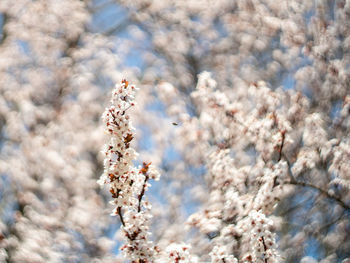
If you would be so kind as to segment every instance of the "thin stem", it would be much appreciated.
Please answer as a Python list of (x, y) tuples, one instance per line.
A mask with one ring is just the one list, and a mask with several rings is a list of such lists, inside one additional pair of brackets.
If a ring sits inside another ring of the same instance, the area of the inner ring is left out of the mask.
[(138, 197), (139, 202), (138, 207), (138, 212), (142, 211), (141, 210), (141, 205), (143, 196), (145, 192), (145, 189), (148, 178), (149, 179), (148, 175), (145, 175), (145, 178), (141, 193), (140, 194)]
[(123, 226), (125, 226), (125, 222), (123, 218), (122, 211), (121, 207), (118, 207), (117, 210), (120, 220)]
[(268, 261), (266, 257), (267, 245), (266, 247), (265, 241), (263, 235), (262, 237), (262, 241), (265, 253), (264, 255), (264, 259), (265, 263), (269, 262)]
[(150, 164), (151, 163), (147, 164), (144, 161), (143, 166), (143, 168), (141, 170), (142, 173), (145, 177), (143, 185), (141, 192), (138, 196), (138, 202), (139, 200), (138, 208), (138, 212), (141, 212), (141, 207), (142, 199), (144, 195), (147, 182), (149, 178), (147, 171), (148, 173), (148, 168)]
[(279, 149), (279, 155), (278, 162), (281, 160), (282, 156), (282, 152), (285, 140), (285, 135), (286, 131), (284, 130), (280, 132), (282, 137), (282, 140), (281, 145)]

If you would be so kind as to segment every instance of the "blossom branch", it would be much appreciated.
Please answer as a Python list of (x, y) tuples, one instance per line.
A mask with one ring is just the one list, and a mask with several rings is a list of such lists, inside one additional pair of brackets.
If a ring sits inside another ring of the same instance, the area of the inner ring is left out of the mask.
[(112, 203), (116, 205), (113, 214), (119, 216), (122, 226), (122, 230), (127, 240), (126, 244), (121, 248), (126, 256), (134, 262), (142, 263), (153, 262), (153, 255), (155, 250), (152, 242), (148, 238), (150, 234), (148, 231), (148, 222), (151, 216), (148, 212), (149, 206), (145, 207), (144, 211), (141, 210), (143, 197), (147, 188), (149, 179), (159, 180), (159, 175), (150, 163), (143, 163), (143, 168), (138, 168), (134, 167), (133, 162), (137, 155), (136, 151), (129, 146), (134, 137), (133, 134), (134, 129), (131, 124), (129, 115), (126, 112), (135, 105), (134, 100), (135, 87), (130, 85), (125, 79), (121, 84), (117, 86), (113, 92), (113, 96), (111, 101), (112, 105), (106, 109), (102, 117), (106, 125), (106, 131), (110, 136), (109, 143), (105, 145), (104, 151), (105, 157), (104, 165), (105, 165), (104, 171), (99, 181), (100, 185), (109, 184), (113, 200)]

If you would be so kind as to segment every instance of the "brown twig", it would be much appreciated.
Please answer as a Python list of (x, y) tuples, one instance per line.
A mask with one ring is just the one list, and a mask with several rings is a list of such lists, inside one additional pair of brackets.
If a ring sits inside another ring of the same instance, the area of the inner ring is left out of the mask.
[(280, 131), (282, 138), (281, 147), (280, 145), (279, 151), (279, 155), (278, 162), (281, 160), (282, 156), (282, 152), (285, 140), (285, 136), (286, 130), (281, 130), (283, 131)]
[(142, 199), (144, 195), (147, 182), (149, 178), (148, 173), (147, 174), (149, 167), (149, 166), (151, 163), (146, 164), (144, 161), (143, 166), (140, 171), (145, 177), (143, 185), (141, 192), (138, 196), (139, 203), (138, 206), (138, 212), (141, 212), (141, 205)]
[(117, 210), (120, 220), (123, 226), (125, 226), (125, 224), (122, 213), (121, 207), (118, 207)]
[(269, 262), (268, 261), (266, 257), (267, 245), (266, 247), (265, 241), (263, 236), (261, 237), (264, 249), (265, 253), (264, 254), (264, 259), (265, 263)]

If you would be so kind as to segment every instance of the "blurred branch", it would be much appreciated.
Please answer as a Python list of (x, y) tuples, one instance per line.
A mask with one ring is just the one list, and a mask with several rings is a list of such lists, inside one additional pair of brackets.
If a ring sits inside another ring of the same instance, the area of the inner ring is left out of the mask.
[(130, 25), (132, 24), (132, 22), (128, 16), (126, 19), (114, 26), (101, 33), (104, 35), (108, 36), (116, 34), (124, 30)]
[(348, 211), (350, 211), (350, 205), (347, 205), (342, 199), (335, 195), (328, 192), (328, 191), (317, 186), (307, 182), (297, 181), (291, 170), (291, 166), (289, 160), (286, 158), (285, 158), (287, 162), (288, 166), (288, 173), (291, 181), (284, 183), (287, 184), (299, 186), (310, 188), (316, 190), (321, 194), (328, 198), (329, 199), (336, 201), (338, 204)]
[(6, 29), (5, 31), (5, 26), (9, 18), (9, 16), (5, 13), (3, 13), (2, 16), (3, 16), (2, 27), (2, 32), (0, 40), (0, 45), (3, 44), (6, 39), (8, 35)]
[[(125, 13), (127, 13), (125, 19), (116, 25), (115, 25), (103, 32), (101, 33), (104, 35), (109, 36), (120, 32), (130, 25), (135, 24), (136, 24), (148, 33), (151, 34), (141, 26), (143, 25), (139, 19), (138, 20), (136, 14), (141, 12), (148, 8), (150, 6), (146, 5), (142, 5), (139, 9), (135, 10), (127, 9)], [(107, 5), (111, 3), (112, 2), (109, 2), (105, 4)], [(93, 10), (97, 12), (98, 10), (99, 9), (95, 10)], [(120, 5), (124, 7), (126, 6)], [(119, 4), (117, 3), (116, 3), (117, 5)], [(106, 6), (102, 7), (105, 8), (105, 7)]]
[(303, 201), (299, 203), (294, 206), (289, 207), (287, 210), (285, 210), (280, 213), (278, 213), (278, 216), (282, 216), (282, 217), (287, 215), (288, 214), (292, 213), (294, 211), (302, 208), (305, 207), (305, 204), (307, 200), (303, 200)]
[(345, 209), (349, 211), (350, 211), (350, 206), (348, 205), (342, 200), (338, 197), (319, 187), (309, 183), (305, 182), (301, 182), (294, 179), (286, 183), (292, 185), (296, 185), (304, 187), (311, 188), (318, 191), (329, 199), (331, 199), (335, 201)]
[(100, 11), (109, 6), (109, 5), (115, 3), (113, 2), (115, 1), (112, 0), (108, 1), (100, 3), (95, 3), (93, 4), (89, 2), (87, 3), (88, 9), (90, 13), (95, 13)]

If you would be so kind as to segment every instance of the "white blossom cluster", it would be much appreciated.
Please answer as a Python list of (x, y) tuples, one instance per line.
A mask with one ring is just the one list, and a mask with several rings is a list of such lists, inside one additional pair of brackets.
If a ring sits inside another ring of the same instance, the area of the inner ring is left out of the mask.
[(151, 164), (144, 163), (143, 167), (135, 168), (133, 162), (138, 154), (135, 151), (130, 145), (134, 135), (134, 129), (131, 124), (130, 117), (128, 112), (131, 107), (135, 106), (134, 95), (136, 88), (123, 79), (121, 85), (117, 85), (112, 94), (111, 106), (105, 110), (102, 117), (106, 126), (106, 132), (110, 135), (110, 140), (104, 147), (103, 152), (105, 156), (104, 165), (104, 172), (98, 182), (102, 185), (109, 184), (109, 190), (112, 195), (113, 199), (112, 203), (116, 206), (113, 211), (112, 215), (119, 215), (126, 240), (126, 244), (121, 248), (127, 258), (144, 262), (153, 262), (154, 249), (153, 244), (149, 239), (149, 220), (151, 216), (148, 211), (151, 207), (145, 199), (144, 195), (150, 185), (148, 182), (149, 179), (159, 180), (160, 175)]
[(163, 253), (157, 260), (156, 262), (163, 263), (161, 262), (168, 263), (172, 263), (174, 262), (179, 263), (198, 263), (198, 258), (194, 256), (190, 253), (190, 246), (183, 243), (181, 244), (174, 243), (167, 246), (167, 247)]
[(236, 258), (235, 259), (233, 255), (229, 255), (226, 248), (224, 247), (215, 246), (210, 254), (211, 258), (211, 263), (220, 263), (224, 262), (229, 263), (236, 263), (238, 262)]
[(270, 229), (273, 225), (272, 220), (268, 218), (262, 213), (260, 211), (252, 210), (249, 214), (248, 218), (246, 219), (246, 223), (243, 227), (244, 231), (249, 231), (250, 243), (252, 253), (247, 255), (243, 258), (244, 262), (257, 262), (261, 263), (268, 262), (279, 262), (278, 257), (277, 250), (276, 252), (275, 234), (270, 231)]
[[(206, 199), (205, 209), (190, 216), (188, 223), (213, 239), (214, 246), (211, 253), (212, 259), (223, 258), (230, 260), (236, 260), (232, 254), (233, 250), (243, 262), (256, 262), (267, 259), (279, 262), (277, 250), (272, 232), (266, 232), (266, 237), (261, 238), (260, 243), (254, 241), (260, 237), (254, 237), (256, 231), (270, 231), (274, 221), (268, 218), (273, 212), (278, 202), (287, 192), (284, 185), (288, 180), (288, 165), (282, 158), (282, 148), (291, 144), (292, 140), (287, 133), (291, 129), (288, 121), (284, 119), (279, 111), (281, 101), (278, 99), (278, 94), (271, 91), (261, 82), (258, 87), (253, 85), (247, 91), (250, 95), (250, 100), (244, 103), (244, 109), (234, 97), (231, 102), (223, 93), (216, 89), (215, 82), (208, 73), (200, 74), (197, 89), (193, 94), (201, 108), (200, 121), (210, 119), (212, 123), (201, 122), (203, 128), (210, 126), (214, 144), (217, 143), (219, 149), (207, 148), (211, 153), (207, 155), (209, 172), (210, 177), (207, 178), (210, 186), (210, 192)], [(244, 150), (249, 143), (253, 144), (258, 154), (255, 163), (244, 162)], [(266, 254), (257, 254), (261, 249), (257, 247), (264, 238), (268, 239), (268, 243), (274, 246), (265, 245)], [(249, 219), (255, 217), (261, 229), (251, 225)], [(239, 242), (250, 244), (249, 246), (239, 246)], [(213, 131), (212, 127), (220, 125), (219, 129)], [(237, 133), (241, 133), (240, 137), (234, 137)], [(235, 158), (238, 154), (242, 159)]]

